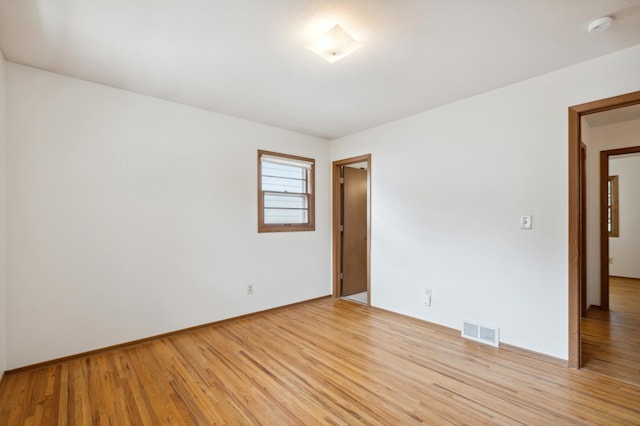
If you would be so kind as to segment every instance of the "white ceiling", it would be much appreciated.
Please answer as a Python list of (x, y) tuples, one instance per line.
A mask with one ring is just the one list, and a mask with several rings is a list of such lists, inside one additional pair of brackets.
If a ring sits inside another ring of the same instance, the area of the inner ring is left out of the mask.
[[(0, 46), (7, 60), (103, 84), (327, 138), (339, 137), (631, 46), (640, 44), (640, 0), (183, 0), (0, 0)], [(329, 64), (303, 47), (319, 33), (338, 23), (365, 46), (340, 62)], [(609, 31), (590, 35), (585, 31), (590, 20), (606, 15), (615, 17), (614, 25)]]

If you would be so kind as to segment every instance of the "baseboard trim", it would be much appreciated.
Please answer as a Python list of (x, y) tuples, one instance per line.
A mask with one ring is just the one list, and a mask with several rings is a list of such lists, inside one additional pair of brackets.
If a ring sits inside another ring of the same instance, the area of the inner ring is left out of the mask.
[(382, 308), (370, 306), (371, 311), (378, 311), (402, 317), (408, 321), (418, 324), (425, 325), (432, 329), (445, 334), (459, 337), (461, 332), (453, 328), (445, 326), (425, 320), (400, 313)]
[[(548, 355), (520, 347), (500, 342), (498, 349), (546, 362), (557, 366), (568, 367), (568, 361)], [(463, 339), (461, 336), (461, 331), (456, 329), (431, 322), (392, 311), (376, 307), (371, 307), (372, 310), (376, 310), (400, 316), (412, 321), (428, 325), (428, 327), (442, 333), (457, 337)], [(473, 342), (473, 343), (482, 344), (482, 343)]]
[(2, 378), (6, 375), (18, 373), (37, 369), (64, 362), (126, 348), (135, 346), (173, 336), (187, 333), (209, 327), (217, 326), (232, 321), (248, 318), (259, 315), (323, 299), (330, 298), (331, 294), (319, 297), (276, 307), (250, 313), (228, 318), (221, 320), (195, 326), (177, 330), (144, 338), (105, 347), (62, 357), (8, 370), (3, 373)]
[(629, 277), (614, 275), (609, 275), (609, 278), (615, 278), (628, 280), (632, 280), (640, 282), (640, 278), (633, 277)]
[(558, 366), (563, 367), (569, 367), (568, 361), (560, 358), (555, 357), (545, 354), (523, 348), (516, 346), (504, 343), (500, 343), (500, 349), (542, 361)]

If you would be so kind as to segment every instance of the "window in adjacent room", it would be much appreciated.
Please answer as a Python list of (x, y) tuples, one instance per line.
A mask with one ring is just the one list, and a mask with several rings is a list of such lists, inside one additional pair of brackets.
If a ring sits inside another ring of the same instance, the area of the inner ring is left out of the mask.
[(310, 231), (315, 229), (314, 198), (314, 176), (315, 160), (297, 156), (259, 150), (258, 155), (258, 232)]
[(607, 191), (607, 219), (608, 233), (609, 237), (619, 237), (619, 220), (618, 197), (618, 176), (611, 176), (608, 178)]

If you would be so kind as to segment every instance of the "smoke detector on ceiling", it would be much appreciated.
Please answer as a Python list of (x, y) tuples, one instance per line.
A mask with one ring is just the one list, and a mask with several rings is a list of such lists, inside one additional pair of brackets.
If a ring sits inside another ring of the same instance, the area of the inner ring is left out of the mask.
[(589, 24), (588, 29), (588, 33), (594, 33), (601, 32), (605, 31), (611, 27), (613, 20), (613, 18), (609, 16), (607, 16), (596, 19)]

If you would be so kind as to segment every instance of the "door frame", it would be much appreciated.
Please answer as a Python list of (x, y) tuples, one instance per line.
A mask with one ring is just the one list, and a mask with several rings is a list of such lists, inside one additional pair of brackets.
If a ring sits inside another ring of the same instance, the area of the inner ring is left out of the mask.
[(580, 257), (581, 246), (580, 235), (581, 222), (580, 217), (580, 181), (581, 169), (580, 165), (581, 117), (590, 114), (628, 106), (640, 103), (640, 91), (630, 93), (569, 107), (568, 112), (569, 135), (568, 142), (568, 211), (568, 288), (569, 304), (568, 308), (569, 318), (568, 366), (574, 368), (581, 368), (581, 335), (580, 324), (581, 314)]
[(587, 293), (587, 213), (587, 160), (587, 147), (581, 140), (581, 152), (580, 165), (581, 169), (580, 184), (580, 202), (581, 206), (580, 219), (581, 223), (580, 232), (580, 275), (581, 297), (581, 316), (585, 316), (588, 308)]
[(332, 172), (332, 196), (333, 202), (332, 211), (333, 267), (333, 291), (332, 295), (334, 299), (340, 298), (341, 288), (340, 270), (342, 255), (342, 242), (340, 226), (342, 207), (342, 194), (340, 170), (342, 166), (364, 162), (367, 162), (367, 266), (366, 276), (367, 278), (367, 307), (371, 306), (371, 216), (371, 170), (372, 166), (371, 157), (371, 153), (359, 156), (333, 161)]
[(600, 282), (600, 309), (604, 311), (609, 311), (609, 237), (607, 215), (607, 204), (609, 168), (609, 161), (611, 156), (627, 154), (640, 152), (640, 146), (629, 147), (609, 150), (600, 152), (600, 248), (600, 269), (601, 273)]

